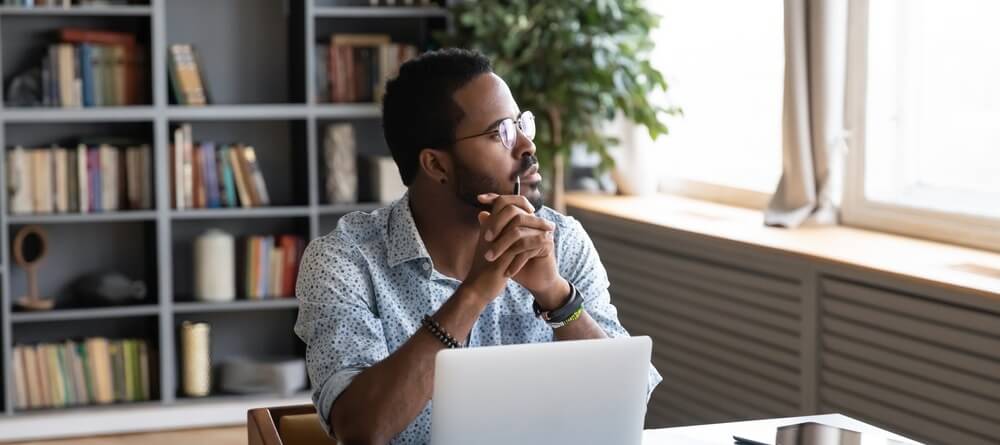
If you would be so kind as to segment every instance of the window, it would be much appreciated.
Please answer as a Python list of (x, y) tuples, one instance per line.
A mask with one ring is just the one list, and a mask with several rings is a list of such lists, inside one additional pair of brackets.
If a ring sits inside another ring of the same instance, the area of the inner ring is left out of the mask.
[(668, 96), (660, 99), (683, 109), (684, 115), (669, 117), (667, 122), (670, 133), (656, 142), (666, 184), (681, 184), (685, 188), (696, 188), (713, 195), (754, 194), (764, 197), (751, 205), (760, 206), (773, 191), (780, 176), (782, 163), (781, 140), (783, 73), (783, 8), (781, 0), (649, 0), (647, 6), (661, 17), (661, 24), (654, 36), (653, 64), (663, 73), (669, 84)]
[(851, 31), (865, 36), (851, 46), (848, 99), (857, 102), (849, 107), (852, 146), (844, 213), (846, 223), (981, 246), (1000, 246), (1000, 161), (1000, 60), (1000, 29), (995, 25), (1000, 18), (1000, 3), (993, 0), (874, 0), (858, 3), (852, 13)]

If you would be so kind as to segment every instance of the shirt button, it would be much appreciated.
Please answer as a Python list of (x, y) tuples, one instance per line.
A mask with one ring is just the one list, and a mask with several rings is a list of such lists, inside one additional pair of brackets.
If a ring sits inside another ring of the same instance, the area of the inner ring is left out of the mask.
[(423, 270), (427, 271), (430, 270), (431, 267), (429, 263), (425, 262), (422, 265)]

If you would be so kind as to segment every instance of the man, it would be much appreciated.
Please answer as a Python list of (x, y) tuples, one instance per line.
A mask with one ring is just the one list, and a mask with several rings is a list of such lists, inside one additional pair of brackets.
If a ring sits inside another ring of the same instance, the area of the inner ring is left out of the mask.
[[(589, 238), (577, 221), (543, 206), (534, 143), (534, 121), (530, 112), (519, 109), (504, 81), (492, 72), (489, 62), (482, 54), (455, 49), (430, 52), (402, 65), (398, 77), (388, 83), (383, 105), (384, 135), (408, 191), (401, 200), (369, 214), (353, 213), (343, 217), (333, 232), (310, 243), (302, 261), (296, 292), (301, 304), (295, 331), (306, 344), (307, 367), (315, 389), (313, 399), (325, 428), (343, 443), (428, 443), (435, 353), (447, 347), (476, 346), (627, 336), (609, 299), (607, 275)], [(649, 391), (662, 379), (650, 367)]]

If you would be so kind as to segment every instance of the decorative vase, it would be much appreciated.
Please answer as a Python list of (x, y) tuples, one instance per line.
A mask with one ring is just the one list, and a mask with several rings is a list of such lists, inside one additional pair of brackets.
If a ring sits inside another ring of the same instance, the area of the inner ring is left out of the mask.
[(195, 240), (194, 247), (194, 275), (195, 279), (194, 294), (195, 299), (201, 301), (222, 302), (234, 300), (236, 296), (235, 283), (235, 242), (233, 236), (218, 229), (210, 229)]
[(182, 388), (184, 395), (191, 397), (203, 397), (209, 395), (211, 390), (210, 330), (210, 326), (206, 323), (194, 323), (186, 321), (181, 325), (181, 348), (183, 361), (182, 378)]
[(615, 165), (612, 171), (612, 176), (618, 187), (619, 193), (623, 195), (645, 196), (657, 193), (659, 189), (660, 173), (658, 169), (662, 164), (654, 149), (653, 143), (645, 129), (623, 119), (618, 119), (611, 126), (617, 134), (621, 134), (621, 145), (611, 152), (615, 160)]

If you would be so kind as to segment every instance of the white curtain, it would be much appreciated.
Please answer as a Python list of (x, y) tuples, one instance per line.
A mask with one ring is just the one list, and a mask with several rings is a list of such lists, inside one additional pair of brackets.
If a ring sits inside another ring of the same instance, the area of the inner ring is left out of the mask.
[(783, 169), (781, 179), (765, 213), (765, 224), (773, 226), (796, 227), (808, 221), (826, 224), (837, 223), (840, 199), (845, 149), (844, 114), (847, 35), (847, 0), (784, 0), (785, 36), (785, 63), (783, 117)]

